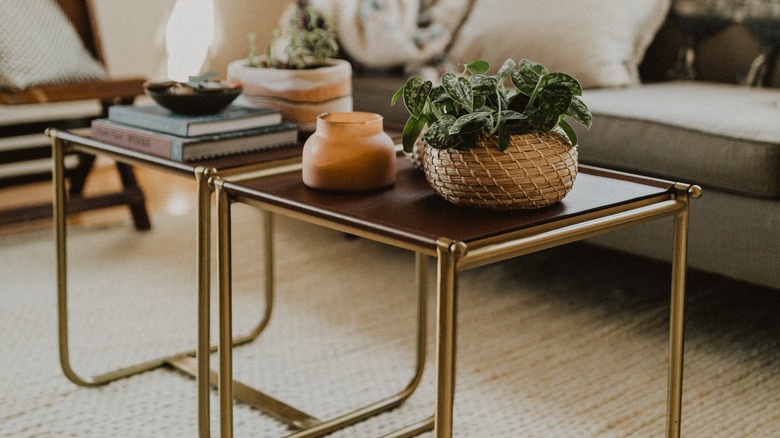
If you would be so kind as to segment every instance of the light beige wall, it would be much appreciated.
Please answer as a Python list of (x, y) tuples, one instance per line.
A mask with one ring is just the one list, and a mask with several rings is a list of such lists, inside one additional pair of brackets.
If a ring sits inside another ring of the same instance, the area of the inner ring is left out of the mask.
[[(167, 79), (167, 58), (165, 42), (166, 26), (176, 0), (92, 0), (108, 70), (114, 76), (141, 75), (151, 79)], [(270, 39), (272, 30), (278, 26), (278, 20), (290, 0), (213, 0), (215, 12), (215, 33), (208, 57), (201, 71), (193, 74), (214, 70), (223, 78), (228, 62), (246, 56), (248, 46), (246, 36), (250, 32), (257, 34), (257, 45), (262, 48)]]
[(165, 77), (166, 60), (165, 49), (165, 27), (175, 0), (92, 0), (106, 64), (110, 74), (118, 76), (139, 75), (151, 78)]
[(251, 32), (256, 34), (258, 47), (262, 50), (270, 39), (273, 29), (278, 27), (279, 18), (291, 0), (214, 0), (215, 10), (215, 36), (209, 51), (209, 56), (204, 69), (208, 71), (216, 71), (224, 78), (226, 66), (229, 62), (246, 57), (248, 47), (247, 34)]

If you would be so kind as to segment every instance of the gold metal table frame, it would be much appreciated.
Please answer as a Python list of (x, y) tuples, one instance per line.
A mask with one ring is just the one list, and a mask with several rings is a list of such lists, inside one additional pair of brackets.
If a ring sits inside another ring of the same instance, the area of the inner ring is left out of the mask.
[[(379, 400), (326, 420), (322, 420), (233, 379), (232, 362), (232, 349), (236, 344), (231, 342), (232, 330), (232, 256), (231, 247), (232, 237), (231, 204), (221, 187), (225, 180), (218, 176), (213, 183), (217, 195), (218, 249), (217, 247), (219, 287), (219, 362), (220, 437), (233, 437), (233, 398), (242, 401), (297, 430), (285, 438), (308, 438), (326, 435), (397, 407), (407, 400), (417, 388), (423, 376), (426, 355), (427, 317), (427, 257), (419, 252), (415, 256), (416, 329), (414, 369), (411, 378), (400, 390)], [(266, 263), (264, 274), (269, 289), (267, 303), (272, 303), (274, 271), (274, 248), (273, 213), (263, 210), (264, 251)], [(237, 182), (300, 168), (300, 163), (243, 173), (228, 179)], [(408, 435), (395, 433), (386, 437), (400, 438)], [(431, 429), (433, 425), (429, 422), (426, 429)]]
[[(219, 295), (220, 428), (223, 438), (233, 435), (232, 412), (233, 408), (231, 321), (231, 204), (238, 202), (261, 209), (267, 215), (278, 214), (415, 252), (418, 261), (428, 256), (435, 257), (437, 262), (435, 406), (433, 415), (388, 435), (394, 437), (410, 437), (432, 429), (438, 438), (452, 437), (455, 383), (457, 308), (457, 277), (459, 272), (496, 262), (596, 236), (642, 223), (670, 216), (674, 216), (667, 389), (666, 436), (676, 438), (680, 436), (682, 397), (684, 315), (684, 303), (687, 262), (688, 213), (690, 200), (701, 196), (701, 187), (680, 183), (670, 183), (651, 196), (630, 199), (626, 202), (589, 210), (502, 234), (490, 236), (466, 242), (441, 236), (433, 240), (426, 240), (408, 229), (393, 231), (387, 223), (350, 215), (349, 207), (313, 196), (313, 202), (306, 193), (292, 199), (282, 190), (264, 189), (261, 182), (285, 174), (298, 175), (299, 165), (256, 173), (254, 181), (261, 181), (248, 189), (239, 181), (215, 180), (217, 220)], [(599, 172), (631, 182), (650, 179), (592, 168), (595, 173)], [(291, 176), (285, 189), (295, 186)]]
[[(58, 345), (60, 365), (66, 377), (77, 385), (88, 387), (98, 386), (164, 366), (170, 366), (196, 378), (198, 397), (198, 423), (199, 437), (210, 437), (210, 410), (209, 403), (210, 385), (217, 387), (219, 374), (210, 370), (209, 355), (217, 349), (217, 343), (210, 343), (210, 297), (211, 195), (213, 191), (213, 180), (216, 175), (226, 178), (239, 173), (255, 171), (299, 160), (299, 156), (272, 161), (227, 165), (218, 169), (209, 162), (202, 164), (184, 163), (157, 157), (96, 141), (84, 136), (65, 131), (50, 128), (46, 132), (52, 143), (53, 212), (57, 266)], [(67, 219), (64, 157), (67, 149), (108, 157), (118, 162), (147, 167), (192, 178), (196, 181), (197, 212), (196, 227), (196, 281), (198, 316), (196, 349), (178, 352), (158, 358), (146, 360), (114, 370), (91, 376), (84, 376), (77, 372), (71, 364), (69, 349), (67, 258)], [(230, 340), (235, 346), (251, 341), (260, 335), (270, 320), (273, 291), (273, 281), (265, 281), (265, 306), (260, 321), (251, 331)], [(253, 403), (256, 397), (248, 392), (236, 391), (236, 397), (248, 403)], [(270, 263), (265, 269), (270, 272)]]

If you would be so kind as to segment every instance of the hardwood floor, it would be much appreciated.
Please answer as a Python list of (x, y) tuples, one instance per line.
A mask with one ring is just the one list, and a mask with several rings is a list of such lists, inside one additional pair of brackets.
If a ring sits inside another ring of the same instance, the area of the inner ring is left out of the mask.
[[(168, 213), (177, 215), (194, 214), (196, 210), (194, 179), (188, 179), (183, 177), (149, 169), (136, 167), (136, 175), (145, 195), (148, 212), (151, 217), (159, 213)], [(51, 182), (41, 182), (0, 190), (0, 205), (4, 208), (51, 202), (52, 193)], [(99, 160), (88, 179), (84, 190), (87, 195), (118, 190), (121, 185), (114, 163), (109, 160)], [(130, 220), (129, 208), (121, 206), (71, 215), (68, 219), (70, 225), (76, 226), (80, 224), (96, 224), (123, 221)], [(0, 235), (19, 234), (44, 229), (52, 229), (52, 219), (43, 219), (8, 225), (0, 227)]]

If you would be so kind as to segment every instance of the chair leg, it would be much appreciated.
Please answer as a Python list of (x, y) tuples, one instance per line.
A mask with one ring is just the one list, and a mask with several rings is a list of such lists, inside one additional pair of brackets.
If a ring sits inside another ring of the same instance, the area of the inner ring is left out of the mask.
[(128, 194), (129, 200), (128, 204), (135, 226), (137, 230), (149, 230), (151, 226), (145, 203), (145, 199), (142, 191), (138, 183), (132, 166), (124, 163), (118, 163), (116, 164), (123, 187), (123, 191)]
[(78, 163), (76, 167), (67, 172), (70, 183), (68, 191), (70, 197), (76, 197), (81, 196), (86, 182), (87, 176), (93, 168), (96, 156), (82, 153), (77, 153), (78, 159)]

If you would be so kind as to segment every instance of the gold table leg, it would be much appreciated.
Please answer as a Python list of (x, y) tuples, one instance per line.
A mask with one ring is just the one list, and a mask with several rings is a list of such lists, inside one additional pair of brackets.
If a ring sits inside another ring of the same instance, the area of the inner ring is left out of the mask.
[(229, 438), (233, 436), (233, 418), (232, 399), (233, 395), (232, 358), (232, 347), (231, 343), (232, 331), (232, 291), (231, 230), (230, 202), (219, 181), (216, 185), (217, 235), (218, 286), (218, 302), (219, 334), (218, 339), (219, 373), (220, 431), (220, 438)]
[(681, 430), (681, 422), (684, 340), (684, 309), (687, 263), (688, 219), (690, 198), (697, 199), (701, 196), (701, 188), (697, 186), (690, 186), (677, 184), (678, 200), (684, 204), (684, 208), (674, 215), (673, 231), (674, 235), (673, 240), (672, 276), (670, 308), (669, 349), (669, 359), (667, 407), (666, 433), (668, 438), (679, 438)]
[[(435, 411), (433, 416), (434, 434), (437, 438), (450, 438), (453, 434), (453, 415), (456, 375), (457, 283), (458, 261), (465, 258), (469, 249), (462, 243), (442, 239), (438, 242), (437, 293), (436, 389)], [(701, 187), (678, 184), (676, 200), (671, 203), (677, 205), (662, 216), (674, 213), (674, 246), (670, 302), (669, 358), (667, 412), (667, 438), (676, 438), (680, 437), (683, 366), (685, 277), (687, 269), (687, 243), (689, 200), (701, 197)], [(593, 224), (576, 229), (552, 232), (549, 239), (542, 236), (534, 240), (549, 240), (550, 246), (538, 245), (542, 247), (550, 247), (591, 236), (614, 228), (641, 220), (651, 220), (659, 217), (666, 207), (659, 204), (658, 208), (632, 214), (617, 220), (609, 219), (602, 221), (611, 225), (601, 227), (597, 220)], [(412, 437), (424, 431), (425, 421), (388, 435), (394, 437)], [(533, 251), (518, 251), (517, 255)], [(481, 254), (486, 260), (490, 255)]]
[[(69, 352), (68, 319), (67, 286), (67, 238), (64, 151), (64, 142), (58, 138), (52, 137), (53, 214), (57, 262), (57, 272), (58, 340), (60, 365), (66, 377), (77, 385), (91, 387), (104, 384), (114, 380), (160, 367), (166, 363), (167, 358), (155, 359), (94, 376), (84, 377), (75, 372), (71, 364)], [(187, 352), (169, 356), (174, 357)]]
[(434, 421), (435, 437), (451, 437), (453, 429), (453, 414), (456, 372), (455, 368), (456, 364), (457, 290), (457, 257), (462, 254), (463, 248), (452, 242), (443, 239), (438, 242), (437, 251), (438, 258), (437, 275), (437, 321), (436, 391), (436, 397)]
[[(232, 320), (232, 262), (231, 245), (232, 237), (231, 214), (231, 201), (222, 188), (222, 179), (216, 179), (215, 184), (217, 215), (217, 253), (219, 281), (219, 342), (218, 346), (220, 367), (218, 378), (220, 409), (220, 432), (222, 438), (233, 437), (233, 398), (244, 401), (256, 408), (300, 430), (287, 435), (287, 438), (307, 438), (323, 436), (398, 406), (406, 400), (415, 390), (421, 380), (425, 363), (427, 307), (426, 295), (427, 257), (417, 252), (415, 260), (417, 279), (416, 283), (417, 295), (417, 336), (415, 369), (412, 378), (400, 392), (332, 419), (321, 421), (254, 389), (235, 381), (232, 374), (232, 348), (237, 343), (231, 342)], [(264, 210), (266, 217), (266, 275), (269, 295), (273, 285), (272, 214)], [(422, 430), (431, 430), (432, 420), (426, 420)], [(409, 435), (393, 435), (397, 437), (417, 435), (419, 432)]]
[(199, 436), (203, 438), (210, 436), (210, 402), (209, 371), (210, 367), (209, 358), (211, 349), (210, 342), (210, 236), (211, 225), (210, 198), (211, 191), (208, 180), (212, 173), (211, 170), (199, 166), (195, 171), (197, 198), (197, 245), (196, 249), (197, 269), (197, 289), (198, 323), (196, 359), (197, 363), (196, 378), (198, 397), (198, 412)]
[[(93, 376), (81, 376), (72, 367), (69, 351), (68, 297), (67, 274), (67, 221), (64, 159), (66, 146), (64, 141), (52, 135), (53, 216), (56, 252), (58, 325), (58, 341), (60, 365), (66, 377), (79, 386), (92, 387), (168, 365), (196, 377), (198, 389), (198, 408), (199, 436), (210, 437), (210, 409), (209, 405), (210, 383), (209, 354), (217, 349), (217, 344), (210, 343), (210, 232), (211, 228), (210, 209), (211, 180), (214, 170), (200, 167), (195, 170), (198, 206), (197, 225), (197, 259), (198, 321), (196, 349), (179, 352), (164, 357), (153, 359)], [(232, 340), (236, 346), (257, 338), (267, 325), (271, 315), (273, 284), (268, 280), (265, 289), (265, 310), (261, 320), (253, 330)], [(271, 261), (266, 262), (266, 272), (272, 271)], [(196, 357), (197, 366), (193, 368), (190, 362), (192, 357)]]

